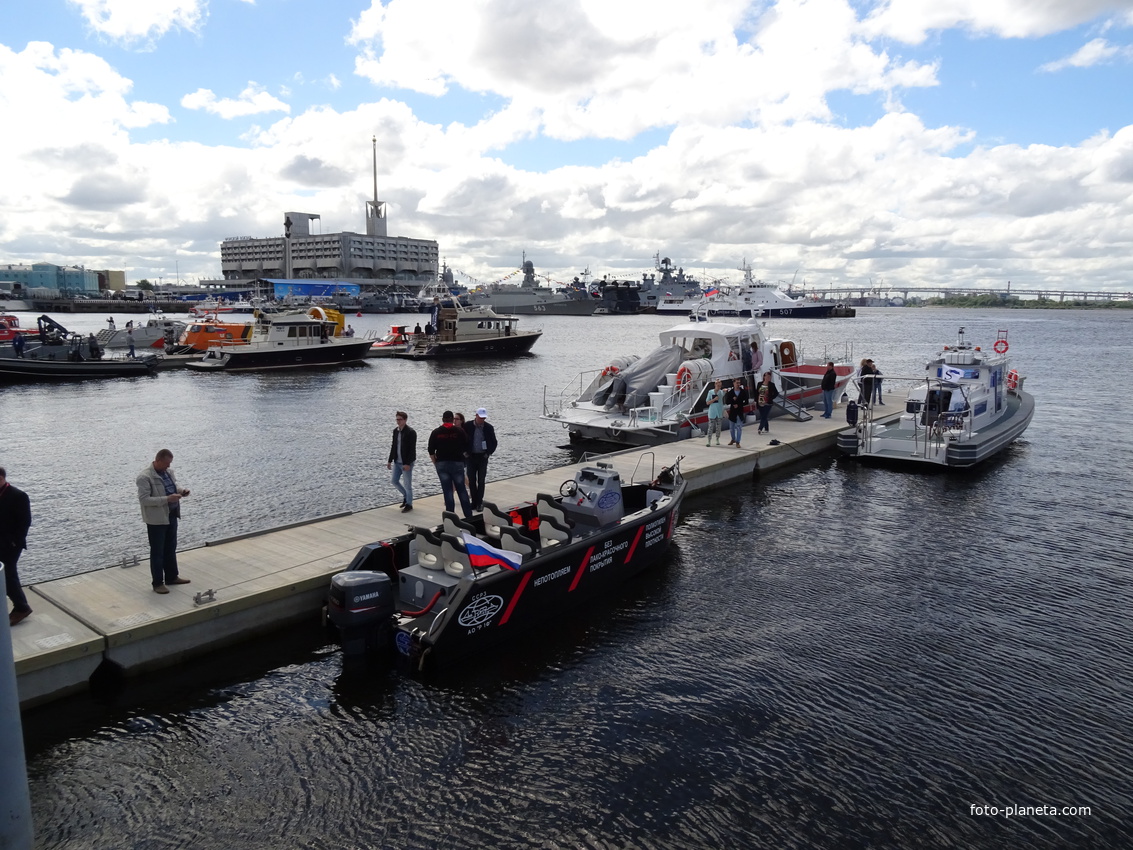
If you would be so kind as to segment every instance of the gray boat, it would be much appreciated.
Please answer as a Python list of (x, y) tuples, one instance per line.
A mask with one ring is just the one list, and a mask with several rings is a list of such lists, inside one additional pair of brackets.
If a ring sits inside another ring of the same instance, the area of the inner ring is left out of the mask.
[(521, 284), (513, 285), (500, 282), (479, 287), (469, 294), (469, 306), (485, 306), (501, 314), (522, 315), (565, 315), (588, 316), (593, 314), (599, 302), (589, 294), (585, 287), (565, 287), (558, 289), (538, 282), (533, 262), (526, 260), (525, 255), (521, 267), (523, 278)]
[(1023, 390), (1024, 377), (1009, 366), (1007, 332), (1000, 330), (990, 353), (965, 341), (962, 327), (957, 345), (947, 346), (926, 364), (924, 376), (916, 378), (883, 377), (885, 382), (912, 382), (898, 420), (891, 422), (871, 399), (874, 379), (867, 375), (856, 378), (863, 403), (847, 405), (847, 417), (852, 427), (838, 434), (838, 448), (844, 453), (862, 461), (914, 466), (967, 468), (989, 459), (1023, 434), (1033, 416), (1035, 399)]

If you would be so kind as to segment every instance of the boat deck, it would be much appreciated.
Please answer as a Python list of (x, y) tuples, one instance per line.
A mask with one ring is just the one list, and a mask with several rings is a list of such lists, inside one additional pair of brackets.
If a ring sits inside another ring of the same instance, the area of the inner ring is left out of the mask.
[[(311, 520), (215, 542), (178, 553), (179, 568), (192, 584), (172, 587), (168, 596), (152, 593), (146, 558), (127, 566), (117, 564), (26, 588), (34, 614), (11, 632), (21, 707), (27, 708), (84, 689), (96, 668), (107, 660), (130, 676), (167, 666), (320, 614), (332, 575), (345, 569), (362, 546), (403, 532), (407, 526), (439, 524), (444, 499), (438, 494), (416, 499), (413, 513), (402, 514), (397, 504)], [(742, 450), (724, 445), (709, 448), (699, 439), (602, 455), (627, 479), (649, 479), (680, 455), (690, 495), (753, 478), (756, 474), (831, 450), (846, 423), (840, 407), (831, 421), (818, 417), (806, 422), (776, 419), (771, 434), (781, 445), (771, 446), (767, 437), (748, 430)], [(488, 482), (486, 498), (501, 508), (534, 500), (538, 493), (555, 494), (583, 463)], [(427, 475), (421, 477), (418, 490), (437, 488)]]

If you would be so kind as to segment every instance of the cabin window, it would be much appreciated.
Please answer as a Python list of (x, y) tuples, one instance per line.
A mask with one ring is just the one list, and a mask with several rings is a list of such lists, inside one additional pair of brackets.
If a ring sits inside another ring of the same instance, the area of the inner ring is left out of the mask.
[(288, 334), (287, 334), (289, 338), (294, 338), (298, 336), (298, 329), (294, 326), (289, 326), (288, 329)]

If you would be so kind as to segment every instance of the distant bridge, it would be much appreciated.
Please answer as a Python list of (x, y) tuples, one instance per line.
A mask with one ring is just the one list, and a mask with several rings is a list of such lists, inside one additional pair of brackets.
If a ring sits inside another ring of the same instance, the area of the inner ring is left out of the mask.
[(879, 287), (828, 286), (824, 287), (791, 287), (786, 289), (788, 295), (795, 297), (817, 297), (834, 301), (867, 300), (872, 298), (888, 300), (898, 296), (907, 301), (912, 298), (942, 298), (987, 295), (997, 296), (1003, 299), (1016, 298), (1024, 300), (1079, 301), (1133, 301), (1133, 292), (1062, 290), (1035, 290), (992, 288), (945, 287), (935, 288), (883, 286)]

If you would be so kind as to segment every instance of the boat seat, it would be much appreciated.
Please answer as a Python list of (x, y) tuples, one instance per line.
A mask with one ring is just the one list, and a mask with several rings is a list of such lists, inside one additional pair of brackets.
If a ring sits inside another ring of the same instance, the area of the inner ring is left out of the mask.
[(441, 537), (427, 528), (413, 527), (415, 545), (417, 556), (417, 562), (420, 566), (431, 569), (442, 569), (442, 560)]
[(554, 516), (540, 516), (539, 531), (540, 545), (544, 548), (561, 544), (569, 543), (572, 538), (571, 528), (565, 523), (558, 521)]
[(568, 517), (566, 512), (555, 498), (545, 493), (538, 493), (536, 499), (537, 513), (541, 521), (548, 517), (556, 521), (569, 529), (572, 524)]
[(455, 513), (450, 511), (443, 511), (442, 516), (444, 533), (459, 539), (462, 531), (475, 535), (480, 533), (475, 525), (471, 522), (462, 518)]
[(462, 577), (473, 574), (466, 547), (460, 539), (447, 533), (441, 535), (441, 556), (444, 566), (444, 571), (449, 575), (456, 577)]
[(484, 501), (482, 514), (484, 525), (484, 535), (497, 539), (501, 537), (500, 529), (506, 527), (512, 527), (512, 522), (511, 517), (505, 512), (499, 510), (497, 506), (492, 503)]
[(536, 547), (534, 542), (529, 538), (523, 535), (520, 530), (512, 525), (500, 526), (499, 548), (519, 553), (525, 561), (536, 554)]

